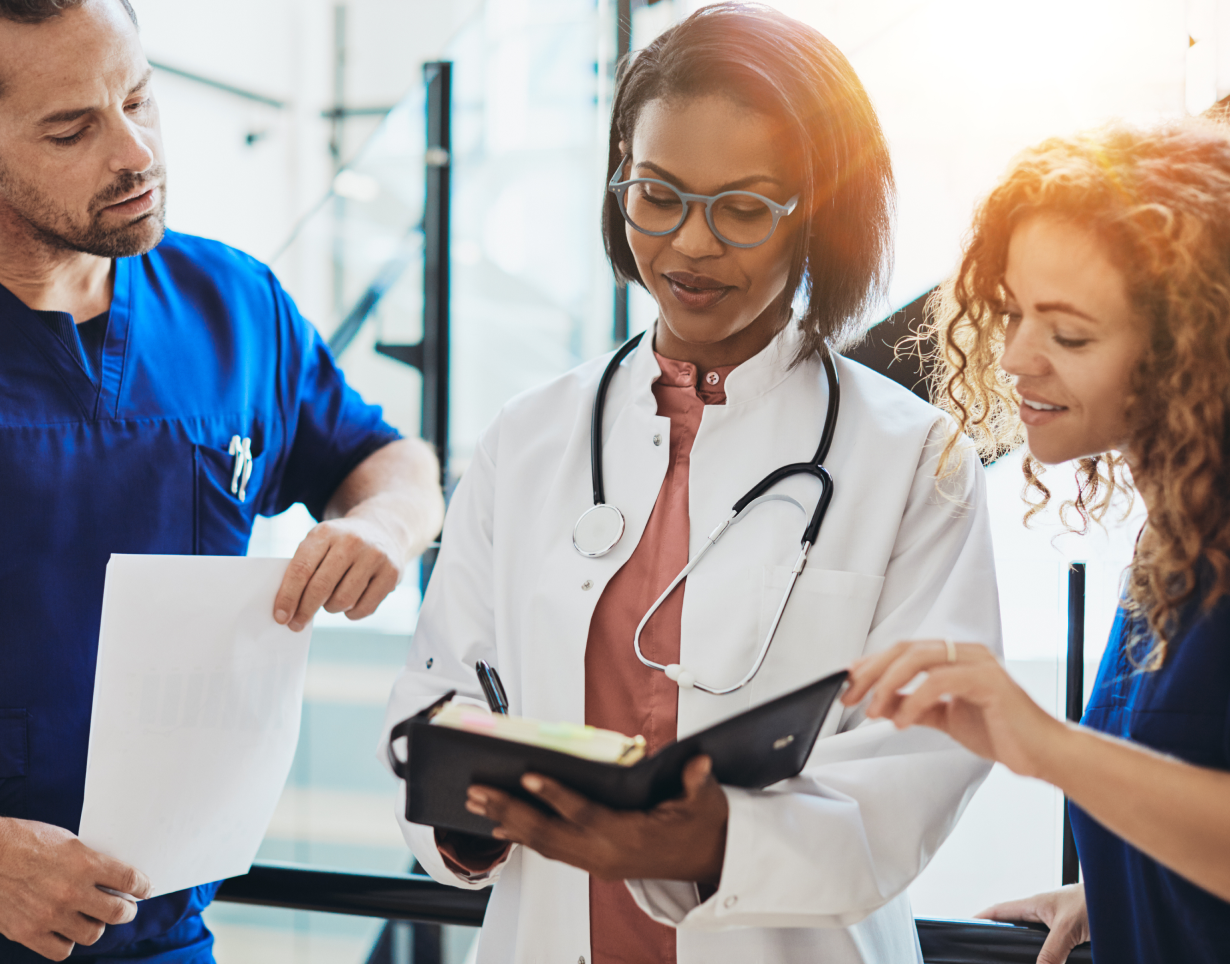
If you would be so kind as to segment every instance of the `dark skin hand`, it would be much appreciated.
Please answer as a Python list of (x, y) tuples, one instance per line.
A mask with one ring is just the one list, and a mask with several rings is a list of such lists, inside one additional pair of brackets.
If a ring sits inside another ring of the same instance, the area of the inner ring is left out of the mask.
[(521, 780), (525, 789), (550, 806), (555, 814), (548, 814), (495, 788), (473, 784), (468, 791), (467, 810), (497, 822), (494, 837), (529, 847), (547, 858), (564, 862), (605, 880), (649, 879), (689, 881), (716, 888), (722, 874), (728, 814), (728, 801), (711, 772), (711, 760), (701, 755), (688, 762), (683, 774), (684, 794), (647, 811), (617, 811), (605, 808), (545, 777), (527, 773)]

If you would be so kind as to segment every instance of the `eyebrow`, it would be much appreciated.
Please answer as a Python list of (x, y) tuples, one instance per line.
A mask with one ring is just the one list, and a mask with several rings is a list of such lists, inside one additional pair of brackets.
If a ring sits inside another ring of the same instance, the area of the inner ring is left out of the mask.
[[(754, 174), (729, 183), (720, 188), (716, 193), (742, 189), (753, 184), (765, 183), (783, 187), (781, 180), (767, 174)], [(682, 183), (682, 180), (655, 163), (648, 161), (638, 161), (634, 166), (648, 168), (662, 178), (677, 185)]]
[[(84, 107), (64, 110), (46, 115), (37, 122), (39, 127), (49, 127), (72, 122), (98, 109), (97, 107)], [(125, 99), (141, 91), (148, 86), (153, 71), (150, 67), (143, 76), (128, 92)]]
[(1076, 307), (1068, 302), (1062, 301), (1036, 303), (1034, 307), (1039, 313), (1058, 312), (1067, 314), (1078, 317), (1097, 324), (1097, 319)]
[[(1079, 309), (1069, 302), (1063, 301), (1036, 302), (1033, 309), (1040, 313), (1058, 312), (1075, 316), (1096, 324), (1098, 323), (1098, 319)], [(1005, 282), (1001, 282), (1005, 291), (1013, 301), (1020, 301)]]

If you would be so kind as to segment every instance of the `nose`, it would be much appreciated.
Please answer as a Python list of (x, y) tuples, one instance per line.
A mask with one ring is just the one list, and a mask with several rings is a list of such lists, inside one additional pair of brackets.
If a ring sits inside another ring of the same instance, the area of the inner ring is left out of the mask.
[(712, 231), (706, 219), (704, 204), (697, 202), (690, 202), (683, 224), (676, 230), (672, 238), (672, 248), (686, 257), (693, 258), (716, 257), (724, 253), (725, 247)]
[(122, 123), (116, 126), (114, 142), (112, 146), (111, 169), (116, 173), (129, 173), (140, 174), (145, 172), (155, 165), (156, 157), (149, 130), (133, 122), (129, 117), (125, 116)]
[(1001, 368), (1008, 374), (1019, 377), (1038, 376), (1047, 374), (1050, 370), (1050, 365), (1044, 350), (1046, 334), (1041, 324), (1028, 318), (1024, 318), (1018, 321), (1009, 322), (1006, 327), (1004, 348), (1000, 361)]

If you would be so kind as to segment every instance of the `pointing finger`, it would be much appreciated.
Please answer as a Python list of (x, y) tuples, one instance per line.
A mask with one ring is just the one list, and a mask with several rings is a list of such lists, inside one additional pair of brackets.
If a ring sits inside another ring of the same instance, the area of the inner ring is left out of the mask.
[(947, 648), (940, 640), (912, 643), (885, 672), (875, 686), (875, 690), (867, 710), (868, 716), (892, 716), (890, 708), (899, 701), (899, 691), (910, 684), (919, 674), (947, 664)]
[(899, 729), (918, 724), (925, 715), (942, 704), (974, 696), (980, 688), (981, 666), (934, 666), (920, 685), (909, 694), (901, 697), (894, 712), (886, 714)]
[(883, 652), (861, 658), (853, 663), (849, 668), (848, 687), (841, 697), (843, 703), (848, 706), (854, 706), (863, 699), (871, 688), (883, 674), (911, 645), (907, 642), (900, 642)]

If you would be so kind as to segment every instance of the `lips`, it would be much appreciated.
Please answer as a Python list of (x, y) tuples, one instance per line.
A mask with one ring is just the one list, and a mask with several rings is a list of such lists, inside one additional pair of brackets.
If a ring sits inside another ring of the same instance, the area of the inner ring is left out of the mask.
[(686, 272), (671, 272), (663, 275), (673, 295), (682, 306), (690, 310), (705, 310), (713, 307), (725, 298), (735, 288), (709, 276), (697, 275)]
[(137, 215), (145, 213), (154, 206), (154, 194), (159, 185), (150, 185), (130, 195), (126, 198), (105, 207), (104, 211), (125, 215)]
[(1035, 427), (1043, 425), (1053, 421), (1069, 411), (1068, 407), (1056, 404), (1042, 399), (1026, 397), (1022, 395), (1019, 412), (1022, 422), (1028, 426)]

